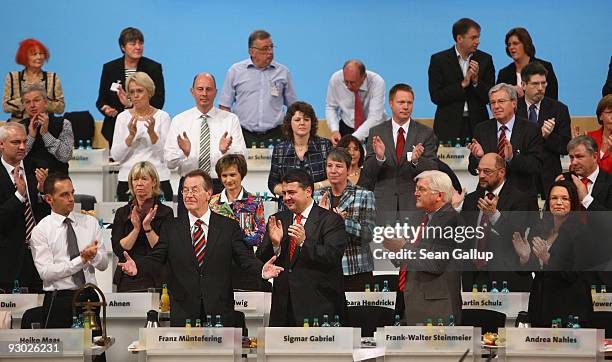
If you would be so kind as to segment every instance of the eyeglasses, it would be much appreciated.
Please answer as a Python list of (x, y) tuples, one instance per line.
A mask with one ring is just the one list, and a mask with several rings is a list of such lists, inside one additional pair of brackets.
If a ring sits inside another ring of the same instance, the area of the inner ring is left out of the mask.
[(193, 195), (198, 194), (202, 191), (202, 187), (194, 186), (196, 187), (189, 188), (185, 187), (182, 189), (182, 193), (185, 195), (189, 195), (189, 194)]
[(543, 82), (531, 82), (527, 83), (527, 85), (535, 88), (541, 87), (544, 88), (547, 86), (547, 82), (545, 81)]
[(476, 170), (478, 174), (485, 174), (483, 175), (489, 176), (496, 172), (500, 170), (499, 168), (494, 169), (482, 168), (477, 168)]
[(436, 193), (439, 191), (435, 191), (429, 188), (423, 187), (416, 187), (416, 189), (415, 191), (421, 194), (422, 194), (427, 192)]
[(490, 106), (492, 107), (498, 104), (503, 106), (506, 103), (511, 101), (508, 99), (500, 99), (498, 100), (491, 100), (490, 102)]
[(250, 47), (252, 48), (265, 53), (270, 52), (274, 52), (272, 51), (276, 48), (273, 44), (272, 46), (267, 46), (260, 48), (254, 46)]

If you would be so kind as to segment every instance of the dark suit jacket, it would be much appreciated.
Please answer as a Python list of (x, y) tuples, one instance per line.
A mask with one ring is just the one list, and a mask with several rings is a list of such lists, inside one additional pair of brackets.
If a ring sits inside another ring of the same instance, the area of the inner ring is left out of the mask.
[(612, 58), (611, 56), (610, 61), (609, 68), (607, 78), (605, 83), (602, 89), (602, 96), (604, 96), (612, 93)]
[[(290, 263), (290, 238), (288, 234), (288, 228), (293, 222), (293, 213), (289, 211), (283, 211), (275, 214), (277, 220), (281, 220), (284, 234), (281, 244), (280, 254), (275, 263), (285, 269), (273, 282), (272, 301), (270, 315), (270, 326), (288, 326), (288, 305), (290, 301), (294, 321), (301, 326), (303, 319), (317, 317), (320, 321), (324, 314), (331, 316), (337, 314), (343, 317), (346, 306), (343, 282), (343, 274), (341, 262), (347, 243), (348, 238), (342, 218), (333, 212), (323, 209), (314, 203), (304, 226), (306, 235), (306, 239), (301, 248), (297, 248)], [(263, 243), (257, 251), (258, 257), (263, 261), (269, 260), (274, 254), (273, 246), (267, 231)]]
[[(543, 141), (540, 128), (534, 124), (524, 119), (517, 116), (515, 120), (510, 141), (513, 148), (513, 158), (507, 165), (507, 180), (511, 182), (514, 187), (524, 192), (536, 194), (536, 190), (534, 177), (539, 176), (542, 170), (542, 153)], [(485, 153), (497, 153), (498, 140), (497, 129), (497, 122), (494, 118), (478, 125), (474, 131), (474, 137), (481, 145)], [(471, 174), (476, 175), (479, 159), (470, 154), (468, 170)]]
[[(571, 138), (571, 120), (568, 107), (563, 103), (547, 97), (544, 97), (541, 102), (538, 117), (538, 126), (541, 130), (545, 120), (555, 118), (555, 126), (551, 134), (544, 140), (542, 156), (543, 166), (541, 176), (536, 182), (539, 193), (547, 197), (548, 190), (554, 181), (556, 177), (562, 173), (560, 155), (567, 155), (567, 144)], [(518, 99), (516, 115), (522, 118), (528, 119), (528, 111), (525, 99), (523, 97)]]
[[(13, 281), (18, 279), (21, 272), (23, 262), (25, 247), (25, 230), (24, 205), (15, 195), (15, 187), (4, 165), (0, 164), (0, 284), (4, 284), (8, 283), (12, 285)], [(50, 209), (47, 203), (38, 197), (37, 182), (35, 175), (35, 165), (31, 162), (24, 160), (25, 175), (28, 187), (28, 193), (31, 204), (34, 217), (37, 223), (50, 213)]]
[[(395, 148), (391, 120), (370, 129), (368, 140), (366, 146), (367, 152), (359, 185), (373, 191), (375, 195), (377, 212), (376, 221), (378, 225), (397, 220), (402, 211), (416, 211), (414, 194), (415, 186), (414, 177), (424, 170), (437, 170), (437, 139), (432, 129), (411, 120), (410, 121), (402, 158), (398, 162)], [(381, 165), (377, 160), (372, 147), (373, 136), (379, 136), (385, 145), (385, 160)], [(423, 143), (425, 150), (416, 166), (407, 159), (407, 152), (419, 143)]]
[(428, 71), (429, 77), (429, 90), (431, 101), (437, 105), (434, 121), (434, 132), (441, 141), (456, 140), (460, 135), (464, 105), (467, 100), (470, 120), (470, 127), (472, 131), (477, 124), (489, 118), (486, 106), (489, 100), (487, 91), (495, 84), (495, 72), (492, 57), (488, 54), (479, 50), (474, 53), (471, 59), (479, 63), (478, 85), (475, 87), (471, 85), (466, 88), (462, 88), (461, 83), (464, 78), (453, 46), (449, 49), (432, 55)]
[[(96, 106), (101, 113), (105, 116), (101, 133), (108, 141), (112, 141), (116, 117), (110, 117), (105, 115), (101, 109), (104, 105), (108, 105), (116, 109), (120, 113), (125, 109), (122, 103), (120, 102), (116, 92), (110, 90), (111, 84), (120, 80), (123, 87), (127, 92), (127, 88), (125, 82), (125, 77), (124, 56), (104, 64), (100, 80), (99, 93)], [(165, 92), (164, 81), (161, 64), (158, 63), (146, 57), (142, 57), (139, 62), (137, 67), (137, 71), (144, 72), (150, 76), (155, 85), (155, 94), (150, 100), (150, 104), (159, 109), (163, 109), (165, 98)]]
[(243, 235), (238, 222), (211, 212), (205, 255), (202, 268), (198, 266), (193, 247), (188, 215), (165, 222), (162, 228), (158, 243), (148, 256), (142, 258), (137, 265), (140, 273), (156, 274), (165, 262), (169, 264), (171, 275), (168, 285), (171, 299), (171, 326), (184, 326), (186, 317), (194, 320), (202, 317), (200, 313), (200, 301), (202, 300), (205, 314), (215, 315), (219, 314), (223, 316), (224, 326), (237, 326), (232, 319), (234, 304), (231, 270), (231, 260), (235, 260), (241, 267), (256, 275), (261, 275), (263, 264), (255, 258), (243, 241)]
[[(558, 101), (558, 82), (553, 67), (551, 63), (534, 57), (530, 59), (530, 63), (536, 61), (541, 63), (545, 67), (548, 72), (546, 77), (547, 81), (547, 85), (545, 93), (545, 97), (546, 96)], [(513, 85), (517, 85), (516, 68), (516, 64), (513, 62), (507, 66), (501, 69), (498, 74), (497, 84), (502, 83)]]
[[(404, 291), (405, 309), (404, 321), (408, 325), (414, 325), (424, 322), (426, 318), (447, 318), (451, 313), (460, 324), (462, 306), (460, 273), (455, 271), (447, 271), (452, 263), (448, 260), (433, 260), (413, 259), (402, 264), (407, 268), (406, 282)], [(429, 252), (450, 252), (460, 246), (452, 239), (444, 238), (438, 237), (424, 237), (416, 244), (407, 245), (406, 248), (413, 249), (419, 254), (418, 249), (424, 249)], [(463, 218), (447, 203), (439, 210), (432, 214), (427, 227), (456, 227), (464, 224)]]
[(589, 206), (588, 211), (612, 211), (612, 175), (604, 171), (600, 168), (598, 176), (593, 186), (591, 194), (594, 200)]

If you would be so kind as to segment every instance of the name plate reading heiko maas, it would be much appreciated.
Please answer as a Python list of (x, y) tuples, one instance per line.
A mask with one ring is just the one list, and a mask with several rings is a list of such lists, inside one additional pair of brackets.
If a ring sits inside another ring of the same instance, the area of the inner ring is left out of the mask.
[(484, 309), (491, 310), (503, 313), (509, 318), (516, 318), (519, 312), (527, 310), (528, 308), (529, 293), (512, 292), (508, 293), (500, 293), (462, 292), (462, 309)]
[(467, 350), (474, 351), (480, 344), (480, 328), (476, 328), (469, 326), (457, 326), (453, 327), (445, 326), (388, 326), (383, 328), (379, 328), (377, 332), (377, 344), (379, 347), (384, 346), (387, 354), (396, 354), (416, 355), (434, 352), (449, 354), (456, 353), (460, 356)]
[(266, 356), (275, 355), (287, 355), (306, 354), (312, 356), (318, 356), (328, 354), (343, 354), (352, 355), (353, 350), (360, 347), (361, 332), (360, 328), (341, 327), (312, 327), (308, 328), (298, 327), (267, 327), (264, 332), (264, 352)]
[(83, 356), (85, 353), (85, 349), (89, 349), (90, 345), (84, 345), (85, 340), (91, 341), (91, 330), (87, 329), (11, 329), (9, 330), (0, 330), (0, 357), (6, 357), (39, 356), (43, 357), (58, 356)]
[(387, 308), (391, 309), (395, 309), (396, 297), (396, 292), (346, 292), (345, 294), (348, 307), (361, 306), (378, 306)]
[(241, 353), (241, 329), (237, 328), (188, 328), (167, 327), (163, 328), (139, 328), (139, 344), (145, 348), (148, 354), (165, 355), (175, 354), (188, 355), (200, 354), (209, 355), (222, 355), (229, 356), (234, 355), (239, 357)]
[(148, 310), (159, 310), (159, 293), (106, 293), (107, 307), (107, 316), (110, 318), (135, 318), (146, 319)]
[(593, 312), (612, 312), (612, 293), (594, 293), (596, 294), (591, 294), (592, 296)]
[(0, 311), (10, 311), (13, 318), (21, 318), (24, 312), (29, 309), (37, 307), (42, 305), (42, 294), (40, 298), (38, 294), (0, 294)]
[(599, 346), (602, 346), (604, 333), (603, 330), (589, 329), (547, 328), (504, 328), (499, 331), (501, 340), (505, 340), (506, 354), (507, 358), (529, 356), (543, 356), (584, 357), (597, 357)]
[(246, 318), (263, 317), (266, 311), (265, 294), (264, 292), (257, 292), (235, 291), (234, 294), (234, 306), (236, 311), (244, 312)]

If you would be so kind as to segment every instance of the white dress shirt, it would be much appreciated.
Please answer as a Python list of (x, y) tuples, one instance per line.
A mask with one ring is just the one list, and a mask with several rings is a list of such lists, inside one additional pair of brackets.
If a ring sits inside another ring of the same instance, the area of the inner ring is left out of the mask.
[(197, 220), (201, 220), (203, 222), (203, 226), (202, 226), (206, 240), (208, 240), (208, 232), (210, 221), (210, 217), (211, 213), (210, 209), (207, 209), (206, 213), (200, 217), (199, 218), (195, 216), (190, 212), (188, 212), (188, 215), (190, 227), (190, 235), (192, 235), (193, 240), (194, 226)]
[(541, 101), (537, 103), (530, 103), (525, 96), (525, 101), (526, 105), (527, 115), (529, 115), (529, 109), (532, 104), (536, 105), (535, 106), (536, 115), (539, 119), (539, 113), (540, 109)]
[[(314, 199), (313, 199), (308, 207), (307, 207), (301, 212), (302, 218), (300, 224), (301, 225), (305, 225), (306, 222), (313, 207), (314, 203)], [(277, 247), (273, 247), (274, 255), (279, 256), (281, 251), (281, 247), (280, 245)], [(296, 216), (297, 216), (294, 212), (292, 221), (293, 220), (292, 225), (296, 224)], [(296, 246), (301, 247), (303, 243), (302, 241), (302, 244)]]
[[(15, 167), (7, 163), (4, 159), (5, 158), (0, 157), (1, 162), (2, 164), (5, 168), (13, 184), (15, 184), (15, 181), (13, 172), (15, 168)], [(27, 197), (28, 191), (27, 177), (25, 175), (25, 173), (23, 161), (20, 161), (20, 164), (19, 164), (21, 172), (22, 175), (26, 185), (26, 195)], [(20, 194), (16, 189), (15, 191), (15, 195), (22, 203), (25, 202), (26, 198)], [(32, 204), (30, 200), (30, 205)]]
[(72, 226), (77, 237), (79, 251), (83, 250), (95, 241), (99, 241), (97, 255), (91, 260), (84, 264), (80, 256), (70, 259), (68, 252), (67, 237), (67, 226), (64, 222), (66, 217), (51, 211), (51, 214), (42, 219), (35, 227), (32, 232), (31, 249), (35, 265), (43, 282), (44, 291), (65, 290), (76, 290), (77, 286), (73, 281), (72, 276), (80, 270), (84, 272), (86, 282), (96, 284), (95, 269), (102, 271), (108, 267), (108, 257), (102, 239), (101, 230), (98, 222), (93, 216), (71, 212), (68, 216), (72, 221)]
[(589, 181), (587, 188), (587, 194), (583, 200), (582, 201), (582, 205), (583, 205), (586, 210), (594, 200), (594, 199), (591, 194), (593, 189), (594, 184), (598, 176), (599, 172), (599, 167), (597, 167), (593, 173), (587, 177)]
[[(510, 142), (511, 140), (512, 132), (515, 121), (515, 116), (513, 116), (511, 120), (505, 124), (506, 128), (505, 133), (507, 141)], [(499, 143), (500, 130), (501, 128), (504, 124), (503, 124), (498, 121), (496, 121), (497, 133), (497, 139)]]
[[(401, 126), (392, 118), (391, 121), (394, 146), (395, 147), (393, 151), (391, 152), (395, 152), (397, 145), (397, 138), (399, 131), (400, 127), (404, 129), (404, 137), (405, 141), (407, 139), (408, 131), (411, 120), (410, 118), (405, 124)], [(386, 160), (386, 156), (383, 160), (378, 159), (378, 157), (376, 157), (377, 162), (382, 165)], [(412, 150), (410, 149), (404, 148), (404, 152), (412, 152)], [(400, 161), (399, 159), (398, 162)]]
[[(220, 200), (219, 198), (220, 203), (225, 203), (229, 204), (226, 188), (225, 190), (224, 188), (220, 195)], [(244, 188), (241, 188), (241, 190), (239, 194), (237, 196), (235, 200), (242, 200), (244, 196)]]
[[(181, 113), (173, 118), (165, 146), (165, 158), (170, 169), (178, 167), (180, 176), (184, 176), (191, 171), (197, 169), (200, 149), (200, 140), (201, 124), (204, 120), (201, 118), (202, 114), (196, 107), (190, 109)], [(219, 142), (223, 134), (226, 132), (232, 137), (232, 144), (225, 154), (243, 154), (246, 158), (246, 146), (238, 118), (235, 114), (213, 107), (208, 113), (207, 120), (210, 132), (210, 162), (211, 166), (210, 175), (213, 178), (218, 178), (215, 169), (216, 162), (223, 156), (219, 148)], [(177, 141), (177, 135), (183, 135), (184, 131), (187, 135), (191, 144), (190, 154), (187, 157), (180, 148)]]
[[(468, 59), (463, 59), (461, 55), (455, 45), (455, 49), (460, 68), (461, 68), (464, 79), (466, 75), (469, 68), (469, 65), (473, 54), (471, 54), (466, 58)], [(464, 104), (464, 116), (468, 112), (469, 112), (467, 100)]]
[[(368, 136), (370, 128), (386, 120), (387, 118), (384, 107), (385, 97), (385, 82), (383, 78), (376, 73), (370, 71), (366, 71), (367, 76), (362, 85), (360, 86), (359, 91), (363, 107), (363, 124), (352, 134), (362, 142)], [(332, 75), (328, 84), (326, 104), (326, 118), (328, 126), (332, 132), (339, 131), (339, 124), (341, 119), (348, 126), (354, 128), (355, 98), (354, 93), (347, 88), (344, 82), (343, 71), (339, 70)]]
[(170, 179), (170, 172), (167, 166), (164, 157), (164, 148), (171, 120), (169, 114), (162, 110), (157, 110), (153, 116), (155, 120), (155, 131), (158, 137), (158, 141), (154, 144), (152, 144), (145, 121), (137, 121), (136, 125), (137, 129), (132, 144), (128, 147), (125, 141), (129, 134), (128, 124), (133, 117), (129, 110), (125, 110), (117, 116), (114, 132), (112, 147), (110, 151), (112, 158), (121, 164), (118, 175), (118, 181), (127, 182), (129, 173), (134, 164), (143, 161), (149, 161), (154, 165), (159, 175), (160, 181), (166, 181)]

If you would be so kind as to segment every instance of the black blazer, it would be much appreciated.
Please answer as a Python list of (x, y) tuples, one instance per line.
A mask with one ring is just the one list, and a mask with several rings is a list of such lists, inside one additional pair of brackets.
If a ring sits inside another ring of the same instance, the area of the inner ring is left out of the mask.
[(612, 93), (612, 58), (611, 56), (609, 67), (607, 78), (605, 83), (602, 89), (602, 96), (604, 96)]
[[(402, 158), (398, 163), (396, 152), (391, 119), (370, 129), (368, 140), (366, 147), (367, 152), (361, 176), (358, 185), (374, 192), (376, 201), (376, 224), (384, 224), (390, 221), (395, 221), (398, 216), (398, 211), (416, 211), (414, 194), (415, 186), (414, 177), (425, 170), (437, 170), (437, 139), (432, 129), (410, 119), (410, 121)], [(373, 136), (379, 136), (385, 145), (385, 161), (381, 164), (377, 161), (372, 145)], [(407, 152), (418, 143), (422, 143), (425, 149), (416, 166), (407, 159)]]
[[(95, 105), (104, 116), (104, 120), (102, 130), (102, 135), (110, 142), (112, 142), (116, 117), (110, 117), (105, 115), (101, 109), (104, 105), (108, 105), (116, 109), (120, 113), (125, 109), (122, 103), (120, 102), (116, 92), (110, 90), (111, 84), (120, 80), (123, 87), (127, 92), (125, 81), (125, 77), (124, 56), (104, 64), (101, 75), (98, 98)], [(142, 57), (139, 62), (137, 67), (137, 71), (144, 72), (150, 76), (155, 85), (155, 94), (150, 100), (150, 104), (158, 109), (162, 109), (165, 101), (165, 89), (161, 63), (160, 64), (146, 57)]]
[[(551, 63), (534, 57), (530, 59), (530, 63), (536, 61), (541, 63), (545, 67), (548, 73), (546, 77), (547, 83), (546, 91), (545, 92), (545, 96), (553, 99), (558, 101), (558, 82), (553, 67)], [(517, 85), (516, 68), (516, 64), (513, 62), (507, 66), (501, 69), (498, 74), (497, 84), (502, 83), (513, 85)]]
[[(15, 187), (4, 165), (0, 164), (0, 284), (12, 283), (20, 275), (23, 262), (25, 247), (25, 230), (24, 205), (15, 195)], [(30, 200), (32, 209), (36, 223), (40, 222), (44, 217), (50, 214), (50, 209), (48, 204), (40, 198), (37, 188), (37, 181), (35, 175), (35, 166), (32, 162), (24, 160), (25, 175), (28, 187), (28, 193)]]
[(612, 211), (612, 175), (604, 171), (600, 168), (598, 176), (593, 186), (591, 194), (594, 200), (589, 206), (588, 211)]
[[(281, 221), (284, 234), (281, 244), (280, 254), (275, 263), (285, 269), (274, 281), (270, 314), (270, 326), (288, 326), (288, 304), (290, 300), (294, 320), (300, 327), (304, 318), (322, 318), (325, 313), (331, 317), (336, 314), (343, 317), (346, 306), (343, 282), (343, 274), (341, 261), (347, 244), (348, 238), (342, 218), (335, 213), (320, 207), (315, 203), (312, 208), (304, 226), (306, 235), (306, 239), (301, 248), (297, 248), (293, 258), (290, 263), (290, 238), (288, 234), (288, 228), (293, 222), (293, 213), (289, 211), (283, 211), (275, 214), (277, 220)], [(257, 251), (258, 257), (263, 261), (269, 260), (274, 254), (273, 246), (267, 231), (263, 243)]]
[[(534, 124), (524, 119), (517, 116), (515, 120), (510, 141), (513, 148), (513, 158), (507, 165), (507, 175), (506, 179), (511, 182), (514, 187), (524, 192), (537, 194), (534, 177), (539, 176), (542, 170), (542, 154), (543, 140), (540, 128)], [(497, 153), (498, 138), (497, 131), (497, 122), (494, 118), (478, 125), (474, 131), (474, 137), (481, 145), (485, 153)], [(470, 155), (468, 169), (472, 175), (477, 175), (476, 171), (479, 161), (474, 155)]]
[(474, 53), (471, 59), (479, 63), (478, 85), (475, 87), (471, 85), (464, 89), (460, 85), (464, 78), (453, 46), (449, 49), (435, 54), (431, 56), (428, 73), (429, 77), (429, 92), (432, 102), (437, 105), (434, 121), (434, 132), (441, 141), (453, 141), (460, 136), (464, 103), (468, 102), (470, 125), (471, 131), (479, 123), (489, 118), (486, 106), (489, 100), (487, 91), (495, 84), (495, 72), (492, 57), (488, 54), (479, 50)]
[[(542, 156), (543, 166), (541, 176), (536, 182), (539, 193), (547, 197), (548, 190), (553, 183), (556, 177), (562, 173), (560, 155), (568, 155), (567, 145), (571, 138), (571, 120), (568, 108), (565, 104), (548, 97), (544, 97), (541, 102), (538, 117), (538, 126), (541, 130), (545, 120), (555, 118), (555, 126), (551, 134), (544, 140)], [(522, 118), (528, 119), (528, 111), (525, 99), (522, 97), (518, 99), (517, 106), (516, 115)]]
[(184, 326), (186, 318), (194, 320), (202, 317), (200, 313), (200, 305), (202, 300), (205, 314), (215, 315), (219, 314), (223, 316), (224, 326), (239, 326), (233, 317), (234, 305), (231, 268), (234, 259), (242, 268), (255, 275), (261, 275), (263, 264), (258, 260), (244, 243), (242, 230), (236, 221), (211, 212), (205, 255), (202, 268), (198, 266), (193, 247), (188, 216), (186, 215), (168, 221), (163, 224), (158, 243), (148, 256), (142, 258), (137, 264), (140, 273), (156, 274), (161, 266), (168, 262), (171, 274), (168, 285), (171, 299), (171, 326)]

